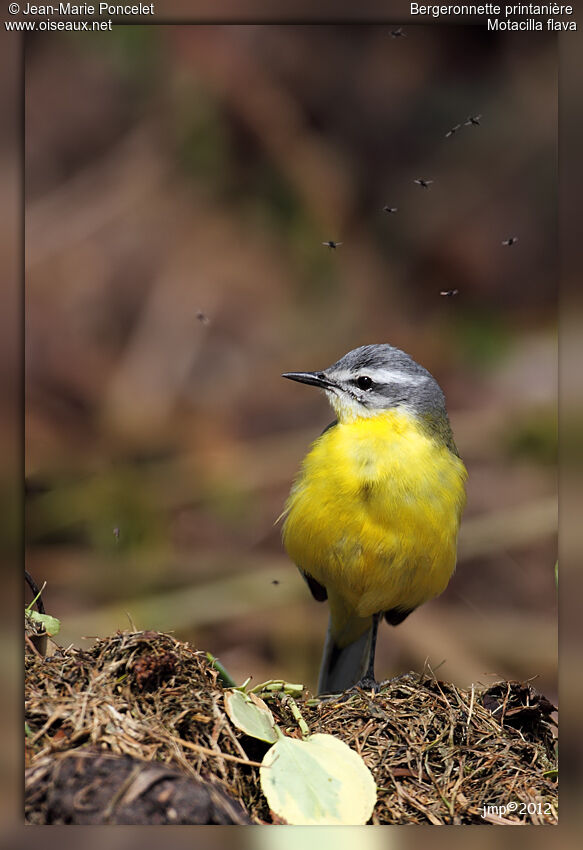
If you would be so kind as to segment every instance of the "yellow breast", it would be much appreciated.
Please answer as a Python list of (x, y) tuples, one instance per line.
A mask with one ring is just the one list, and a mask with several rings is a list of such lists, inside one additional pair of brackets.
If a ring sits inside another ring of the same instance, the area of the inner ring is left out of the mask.
[(317, 439), (306, 457), (288, 500), (283, 535), (284, 544), (293, 562), (328, 589), (329, 594), (341, 599), (344, 607), (360, 618), (396, 607), (409, 610), (443, 592), (455, 568), (457, 535), (465, 498), (466, 469), (459, 458), (425, 432), (413, 415), (393, 410), (374, 416), (337, 424)]

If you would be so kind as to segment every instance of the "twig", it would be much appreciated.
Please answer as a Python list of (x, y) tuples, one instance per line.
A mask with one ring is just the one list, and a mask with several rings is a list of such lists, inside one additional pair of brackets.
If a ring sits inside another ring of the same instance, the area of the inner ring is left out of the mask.
[(297, 723), (304, 738), (310, 735), (310, 730), (302, 716), (295, 700), (287, 694), (282, 701), (284, 704), (288, 704), (293, 716)]
[(193, 751), (199, 752), (203, 754), (211, 756), (215, 758), (223, 758), (223, 759), (255, 767), (261, 767), (261, 763), (250, 760), (247, 760), (236, 756), (227, 754), (205, 747), (190, 742), (180, 738), (175, 738), (176, 742), (182, 746)]

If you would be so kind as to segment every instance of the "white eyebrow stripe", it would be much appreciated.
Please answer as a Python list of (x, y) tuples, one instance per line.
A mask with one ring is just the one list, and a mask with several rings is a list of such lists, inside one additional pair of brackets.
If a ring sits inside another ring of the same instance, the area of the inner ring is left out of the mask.
[[(418, 385), (425, 382), (430, 378), (427, 375), (380, 368), (370, 368), (364, 367), (357, 373), (360, 375), (365, 375), (371, 378), (374, 382), (381, 383), (396, 383), (412, 385)], [(353, 370), (346, 370), (335, 374), (332, 376), (340, 381), (346, 381), (353, 380), (358, 374)]]

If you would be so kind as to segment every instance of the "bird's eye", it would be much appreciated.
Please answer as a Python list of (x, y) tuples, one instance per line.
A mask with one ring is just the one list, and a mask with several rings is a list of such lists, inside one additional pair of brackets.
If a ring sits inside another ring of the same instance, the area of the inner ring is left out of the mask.
[(373, 385), (373, 381), (368, 375), (362, 375), (357, 378), (356, 383), (359, 388), (363, 390), (369, 390)]

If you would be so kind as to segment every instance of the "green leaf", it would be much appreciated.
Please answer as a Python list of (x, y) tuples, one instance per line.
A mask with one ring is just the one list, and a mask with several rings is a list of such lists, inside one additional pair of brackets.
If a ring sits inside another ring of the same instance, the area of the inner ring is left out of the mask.
[(289, 825), (361, 825), (366, 823), (372, 814), (376, 800), (376, 786), (372, 775), (360, 756), (343, 742), (333, 736), (324, 734), (315, 734), (302, 741), (282, 736), (265, 755), (260, 770), (261, 787), (272, 811)]
[(227, 714), (234, 725), (246, 734), (269, 743), (275, 743), (279, 738), (281, 734), (277, 728), (271, 711), (263, 701), (254, 694), (246, 693), (240, 690), (233, 690), (225, 693), (225, 707)]
[(60, 622), (58, 619), (47, 614), (41, 614), (36, 611), (29, 611), (28, 616), (33, 620), (41, 624), (49, 636), (53, 636), (59, 633), (60, 627)]

